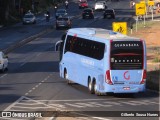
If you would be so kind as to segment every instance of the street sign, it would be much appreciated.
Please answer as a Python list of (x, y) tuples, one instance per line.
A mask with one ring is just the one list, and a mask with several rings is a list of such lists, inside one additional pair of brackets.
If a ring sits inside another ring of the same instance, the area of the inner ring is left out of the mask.
[(126, 35), (127, 33), (127, 22), (114, 22), (113, 21), (112, 26), (114, 32), (119, 32)]
[(146, 4), (146, 1), (142, 1), (138, 2), (141, 3)]
[(149, 6), (154, 6), (154, 1), (149, 0), (148, 3)]
[(136, 3), (136, 7), (135, 11), (136, 9), (136, 13), (137, 17), (139, 15), (145, 15), (146, 11), (146, 5), (143, 3)]

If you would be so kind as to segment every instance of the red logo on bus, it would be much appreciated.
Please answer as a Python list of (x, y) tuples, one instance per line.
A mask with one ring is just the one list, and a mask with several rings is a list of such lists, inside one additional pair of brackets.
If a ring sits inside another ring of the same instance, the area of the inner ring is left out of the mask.
[(123, 75), (126, 80), (130, 80), (130, 78), (129, 71), (124, 72), (124, 75)]

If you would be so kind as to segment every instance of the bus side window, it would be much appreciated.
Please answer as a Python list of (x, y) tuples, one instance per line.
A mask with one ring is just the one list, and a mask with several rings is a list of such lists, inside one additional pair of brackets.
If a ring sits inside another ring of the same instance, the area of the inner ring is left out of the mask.
[(63, 52), (64, 43), (66, 36), (66, 34), (64, 34), (61, 38), (62, 42), (63, 41), (60, 46), (60, 52)]
[(64, 41), (66, 37), (66, 34), (64, 34), (63, 36), (62, 34), (61, 40)]
[(71, 45), (70, 40), (70, 36), (68, 35), (66, 39), (65, 47), (64, 54), (68, 51), (70, 51), (70, 43)]

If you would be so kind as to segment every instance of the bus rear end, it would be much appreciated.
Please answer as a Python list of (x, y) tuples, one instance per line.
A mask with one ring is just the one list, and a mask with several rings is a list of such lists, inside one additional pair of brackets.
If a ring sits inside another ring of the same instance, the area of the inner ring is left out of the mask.
[(106, 70), (106, 78), (105, 78), (107, 85), (106, 87), (107, 91), (115, 93), (134, 93), (143, 92), (145, 91), (146, 77), (146, 49), (144, 41), (141, 40), (137, 41), (139, 40), (135, 41), (111, 41), (110, 44), (110, 62), (109, 60), (110, 65), (110, 69), (108, 70)]

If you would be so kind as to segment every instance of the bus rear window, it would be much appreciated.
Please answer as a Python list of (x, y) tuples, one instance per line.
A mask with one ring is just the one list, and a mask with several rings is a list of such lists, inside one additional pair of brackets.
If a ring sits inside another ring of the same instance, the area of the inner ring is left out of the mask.
[(111, 53), (110, 60), (111, 70), (121, 70), (138, 69), (143, 69), (143, 45), (142, 41), (115, 41), (111, 42)]

